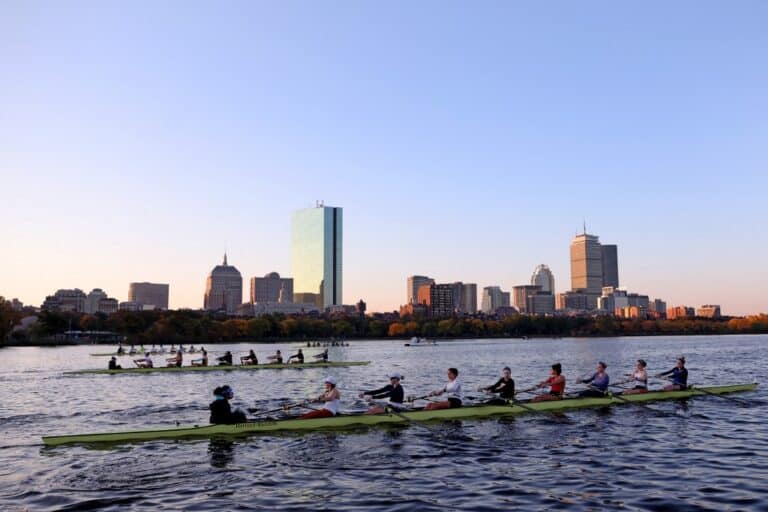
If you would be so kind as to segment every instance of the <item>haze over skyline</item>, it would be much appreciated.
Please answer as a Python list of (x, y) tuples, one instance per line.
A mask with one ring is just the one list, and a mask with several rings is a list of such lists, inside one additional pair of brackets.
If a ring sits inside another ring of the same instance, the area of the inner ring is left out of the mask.
[(721, 304), (725, 315), (768, 311), (768, 237), (760, 219), (768, 219), (768, 95), (767, 3), (746, 1), (736, 4), (646, 2), (641, 7), (604, 2), (535, 5), (434, 2), (387, 4), (286, 2), (275, 5), (234, 2), (224, 4), (136, 2), (125, 8), (116, 4), (8, 2), (0, 19), (1, 96), (0, 137), (1, 216), (0, 295), (37, 306), (58, 288), (100, 288), (126, 301), (129, 281), (169, 282), (171, 308), (201, 308), (206, 276), (225, 252), (246, 280), (275, 271), (290, 277), (290, 213), (319, 201), (344, 208), (344, 303), (365, 299), (371, 311), (393, 310), (405, 301), (406, 276), (423, 273), (441, 282), (463, 281), (509, 288), (528, 282), (537, 263), (551, 266), (559, 293), (570, 287), (568, 245), (586, 218), (587, 230), (618, 249), (621, 285), (677, 305)]

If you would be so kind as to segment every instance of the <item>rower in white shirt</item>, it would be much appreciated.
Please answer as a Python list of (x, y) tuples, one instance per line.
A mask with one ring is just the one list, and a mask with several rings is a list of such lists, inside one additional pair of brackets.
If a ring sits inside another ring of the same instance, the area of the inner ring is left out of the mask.
[(447, 395), (447, 400), (429, 403), (425, 408), (425, 410), (433, 410), (455, 408), (461, 407), (463, 399), (461, 384), (458, 378), (459, 371), (455, 368), (450, 368), (447, 370), (448, 382), (442, 389), (432, 392), (432, 396), (439, 396), (445, 394)]

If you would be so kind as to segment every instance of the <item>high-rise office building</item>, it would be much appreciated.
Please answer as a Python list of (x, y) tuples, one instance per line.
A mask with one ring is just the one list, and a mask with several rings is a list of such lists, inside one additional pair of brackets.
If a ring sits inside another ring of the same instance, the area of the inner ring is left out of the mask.
[(320, 295), (321, 308), (343, 304), (342, 291), (342, 207), (328, 207), (319, 202), (316, 207), (297, 211), (292, 214), (291, 252), (294, 293), (311, 293)]
[(618, 258), (616, 245), (601, 245), (601, 251), (603, 283), (602, 284), (603, 287), (608, 287), (619, 288)]
[(514, 286), (512, 290), (514, 301), (514, 305), (520, 313), (532, 313), (529, 309), (529, 296), (535, 295), (542, 291), (541, 285), (520, 285), (518, 286)]
[(503, 293), (499, 286), (490, 286), (485, 288), (484, 286), (481, 304), (482, 311), (486, 314), (494, 314), (497, 309), (503, 306)]
[(417, 295), (418, 303), (427, 306), (427, 315), (433, 318), (444, 318), (452, 316), (454, 312), (453, 293), (453, 285), (449, 284), (425, 284), (419, 288)]
[(555, 293), (555, 283), (553, 274), (548, 266), (540, 263), (534, 270), (531, 280), (531, 285), (540, 287), (540, 291), (554, 295)]
[(256, 277), (251, 278), (250, 287), (250, 303), (262, 303), (267, 302), (278, 303), (292, 303), (294, 299), (293, 294), (293, 278), (281, 278), (277, 272), (271, 272), (262, 278)]
[(224, 311), (231, 315), (236, 314), (237, 308), (242, 302), (242, 277), (239, 271), (233, 266), (228, 265), (226, 253), (224, 253), (223, 265), (218, 265), (212, 270), (207, 279), (206, 284), (206, 289), (204, 297), (204, 309), (212, 311)]
[(579, 290), (587, 296), (587, 309), (594, 309), (597, 305), (597, 300), (601, 295), (603, 284), (602, 251), (599, 237), (585, 233), (576, 236), (572, 241), (570, 248), (571, 280), (571, 287), (573, 291)]
[(407, 295), (406, 304), (418, 304), (418, 291), (421, 286), (435, 283), (434, 279), (426, 276), (416, 275), (407, 278)]
[(462, 283), (459, 309), (462, 313), (469, 314), (477, 314), (477, 285), (474, 283)]
[(128, 302), (133, 302), (141, 305), (143, 309), (152, 309), (167, 310), (169, 303), (169, 284), (142, 282), (134, 282), (129, 284), (128, 298)]

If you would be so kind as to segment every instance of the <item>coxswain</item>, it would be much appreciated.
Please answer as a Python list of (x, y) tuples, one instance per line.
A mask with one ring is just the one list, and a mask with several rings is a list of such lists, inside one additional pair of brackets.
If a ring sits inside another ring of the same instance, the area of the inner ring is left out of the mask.
[(561, 400), (565, 391), (566, 379), (562, 374), (562, 367), (560, 363), (554, 363), (551, 368), (550, 377), (536, 386), (540, 388), (550, 387), (550, 392), (537, 395), (533, 399), (534, 402), (554, 400)]
[(181, 367), (182, 365), (183, 360), (182, 351), (179, 349), (174, 357), (166, 359), (167, 365), (167, 367)]
[(219, 361), (218, 365), (221, 366), (231, 366), (232, 364), (232, 355), (230, 351), (226, 351), (226, 353), (222, 356), (218, 357), (217, 360)]
[(397, 410), (405, 409), (404, 403), (404, 390), (401, 384), (402, 376), (399, 372), (393, 372), (388, 375), (390, 383), (381, 388), (360, 393), (359, 397), (369, 400), (380, 400), (387, 399), (386, 403), (380, 405), (376, 405), (369, 409), (365, 414), (380, 414), (385, 412), (388, 407)]
[(627, 389), (622, 392), (623, 395), (644, 393), (648, 392), (647, 382), (648, 384), (648, 374), (646, 369), (647, 363), (643, 359), (639, 359), (633, 372), (627, 376), (630, 378), (626, 381), (634, 386), (630, 389)]
[(425, 410), (433, 410), (455, 408), (461, 407), (463, 398), (461, 384), (458, 379), (459, 371), (455, 368), (449, 368), (447, 371), (448, 383), (442, 388), (431, 393), (431, 396), (439, 396), (443, 394), (447, 394), (447, 400), (435, 402), (430, 402), (425, 408)]
[(590, 385), (587, 389), (579, 392), (579, 397), (605, 397), (608, 390), (610, 378), (606, 372), (607, 365), (601, 361), (597, 365), (596, 372), (589, 378), (578, 380), (577, 382)]
[(669, 371), (658, 374), (657, 377), (664, 378), (668, 376), (671, 383), (663, 388), (664, 391), (671, 391), (686, 390), (687, 388), (688, 371), (685, 367), (685, 358), (682, 356), (678, 358), (676, 366)]
[(153, 368), (153, 362), (149, 354), (145, 354), (144, 358), (139, 359), (135, 359), (134, 362), (138, 368)]
[(241, 364), (244, 365), (256, 365), (258, 364), (258, 360), (256, 355), (252, 348), (247, 356), (243, 356), (239, 359), (241, 359)]
[(202, 357), (198, 359), (192, 360), (191, 365), (194, 366), (208, 366), (208, 356), (207, 351), (203, 348), (202, 347), (201, 352)]
[(508, 367), (504, 367), (502, 371), (502, 375), (496, 383), (490, 386), (480, 388), (480, 391), (497, 394), (500, 395), (487, 401), (486, 403), (492, 405), (506, 405), (510, 400), (514, 400), (515, 390), (515, 383), (511, 376), (511, 369)]
[(303, 364), (304, 362), (304, 356), (301, 348), (297, 350), (299, 351), (295, 354), (290, 356), (287, 361), (289, 364), (294, 363)]
[(277, 350), (275, 355), (269, 356), (268, 357), (272, 364), (283, 364), (283, 360), (282, 355), (280, 350)]
[(225, 385), (217, 388), (213, 391), (215, 398), (209, 406), (211, 412), (209, 420), (211, 424), (229, 424), (242, 423), (247, 421), (245, 413), (239, 409), (232, 411), (229, 402), (234, 396), (234, 391), (230, 386)]
[(123, 368), (121, 366), (117, 364), (117, 360), (115, 356), (112, 356), (109, 362), (108, 367), (109, 370), (118, 370)]
[(300, 419), (308, 419), (330, 417), (337, 415), (338, 413), (340, 398), (340, 393), (336, 385), (336, 378), (329, 376), (324, 379), (324, 385), (325, 389), (323, 393), (312, 401), (323, 403), (323, 407), (300, 416)]

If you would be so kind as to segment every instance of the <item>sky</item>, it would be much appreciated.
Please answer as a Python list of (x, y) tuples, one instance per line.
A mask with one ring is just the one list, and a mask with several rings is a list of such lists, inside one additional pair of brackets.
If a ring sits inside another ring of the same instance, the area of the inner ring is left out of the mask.
[(768, 195), (768, 3), (762, 1), (410, 2), (46, 2), (5, 0), (0, 8), (0, 295), (38, 305), (58, 288), (102, 288), (111, 296), (126, 301), (129, 281), (169, 282), (171, 307), (201, 308), (206, 276), (226, 251), (246, 281), (273, 271), (290, 276), (290, 213), (319, 201), (344, 208), (344, 303), (365, 299), (370, 311), (392, 311), (405, 301), (407, 275), (427, 274), (442, 282), (462, 281), (505, 288), (528, 283), (537, 263), (552, 267), (558, 293), (570, 288), (568, 243), (584, 224), (605, 243), (618, 244), (621, 285), (675, 305), (721, 304), (726, 315), (768, 311)]

